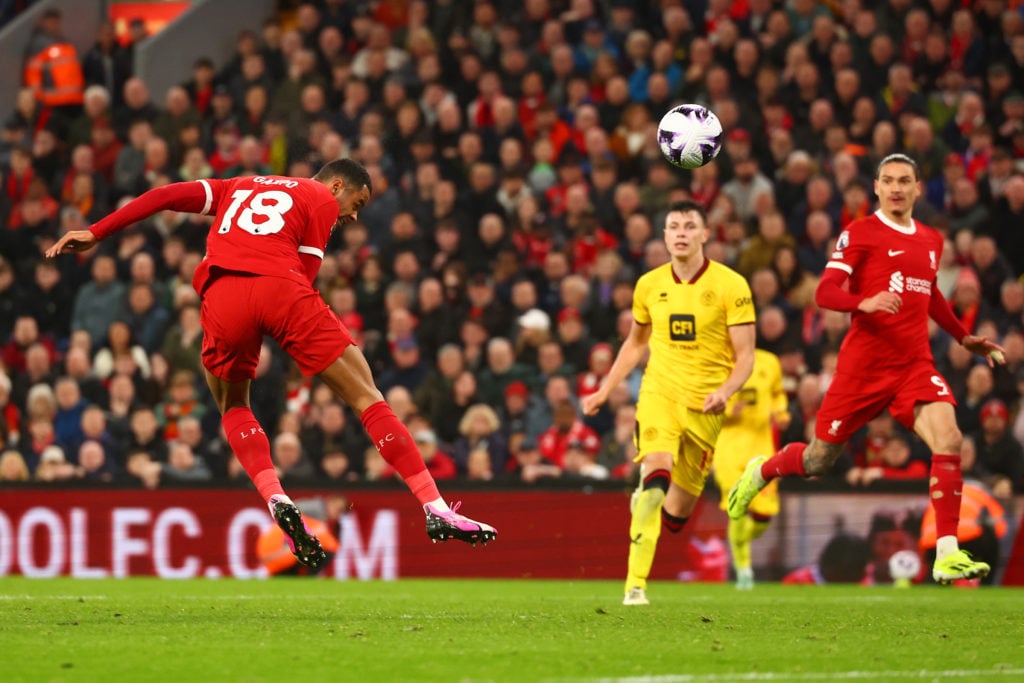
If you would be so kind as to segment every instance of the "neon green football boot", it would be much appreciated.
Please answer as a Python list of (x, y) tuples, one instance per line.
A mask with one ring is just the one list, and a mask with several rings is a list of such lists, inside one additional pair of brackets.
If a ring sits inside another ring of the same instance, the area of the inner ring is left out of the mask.
[(984, 562), (974, 560), (968, 552), (963, 550), (959, 550), (935, 561), (932, 574), (934, 580), (939, 584), (947, 585), (958, 579), (968, 579), (983, 578), (989, 574), (991, 570), (990, 565)]
[(750, 460), (740, 478), (729, 492), (727, 506), (728, 516), (733, 519), (739, 519), (745, 515), (751, 502), (766, 484), (760, 472), (761, 467), (768, 458), (760, 456)]

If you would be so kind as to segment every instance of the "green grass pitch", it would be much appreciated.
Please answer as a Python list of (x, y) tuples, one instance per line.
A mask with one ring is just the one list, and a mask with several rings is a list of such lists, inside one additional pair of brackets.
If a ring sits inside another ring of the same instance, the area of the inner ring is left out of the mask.
[(393, 582), (339, 582), (321, 579), (159, 581), (155, 579), (103, 580), (33, 580), (11, 577), (0, 580), (0, 679), (6, 683), (48, 681), (270, 681), (533, 681), (662, 683), (772, 681), (1024, 681), (1024, 591), (1011, 589), (813, 587), (760, 584), (750, 593), (737, 592), (731, 585), (653, 583), (649, 589), (650, 607), (622, 607), (620, 583), (603, 581), (402, 580)]

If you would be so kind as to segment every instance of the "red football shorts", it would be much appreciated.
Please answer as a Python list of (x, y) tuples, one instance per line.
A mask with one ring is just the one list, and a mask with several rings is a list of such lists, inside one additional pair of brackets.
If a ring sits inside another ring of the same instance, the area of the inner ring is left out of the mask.
[(846, 443), (855, 432), (887, 408), (896, 420), (909, 429), (913, 430), (915, 405), (922, 403), (943, 402), (957, 405), (947, 383), (931, 362), (925, 361), (911, 364), (900, 370), (887, 375), (837, 374), (828, 389), (816, 417), (815, 433), (818, 439), (831, 443)]
[(337, 359), (353, 341), (349, 332), (313, 288), (290, 279), (265, 276), (226, 273), (218, 275), (206, 288), (201, 303), (201, 323), (204, 331), (202, 361), (205, 368), (224, 381), (235, 382), (254, 378), (264, 335), (272, 336), (296, 362), (304, 375), (316, 375)]

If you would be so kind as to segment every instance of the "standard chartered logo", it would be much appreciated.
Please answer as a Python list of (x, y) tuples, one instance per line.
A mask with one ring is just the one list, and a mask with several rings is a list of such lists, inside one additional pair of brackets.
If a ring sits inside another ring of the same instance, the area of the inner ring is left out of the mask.
[(930, 295), (931, 291), (931, 282), (925, 279), (914, 277), (905, 277), (900, 271), (896, 271), (890, 277), (888, 291), (899, 294), (908, 293), (918, 293)]
[(903, 293), (905, 288), (904, 277), (900, 271), (896, 271), (890, 276), (889, 285), (889, 291), (896, 293)]

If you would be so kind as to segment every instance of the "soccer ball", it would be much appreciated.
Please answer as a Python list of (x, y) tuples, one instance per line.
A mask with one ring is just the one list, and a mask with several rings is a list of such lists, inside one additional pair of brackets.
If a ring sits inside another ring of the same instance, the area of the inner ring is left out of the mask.
[(723, 133), (721, 122), (715, 114), (705, 107), (694, 104), (682, 104), (668, 111), (661, 119), (658, 130), (658, 143), (663, 154), (669, 162), (681, 168), (692, 169), (705, 165), (716, 157), (721, 149)]
[(921, 562), (917, 553), (910, 550), (901, 550), (893, 554), (889, 560), (889, 568), (891, 577), (896, 581), (898, 585), (909, 585), (909, 581), (917, 576), (921, 568)]

